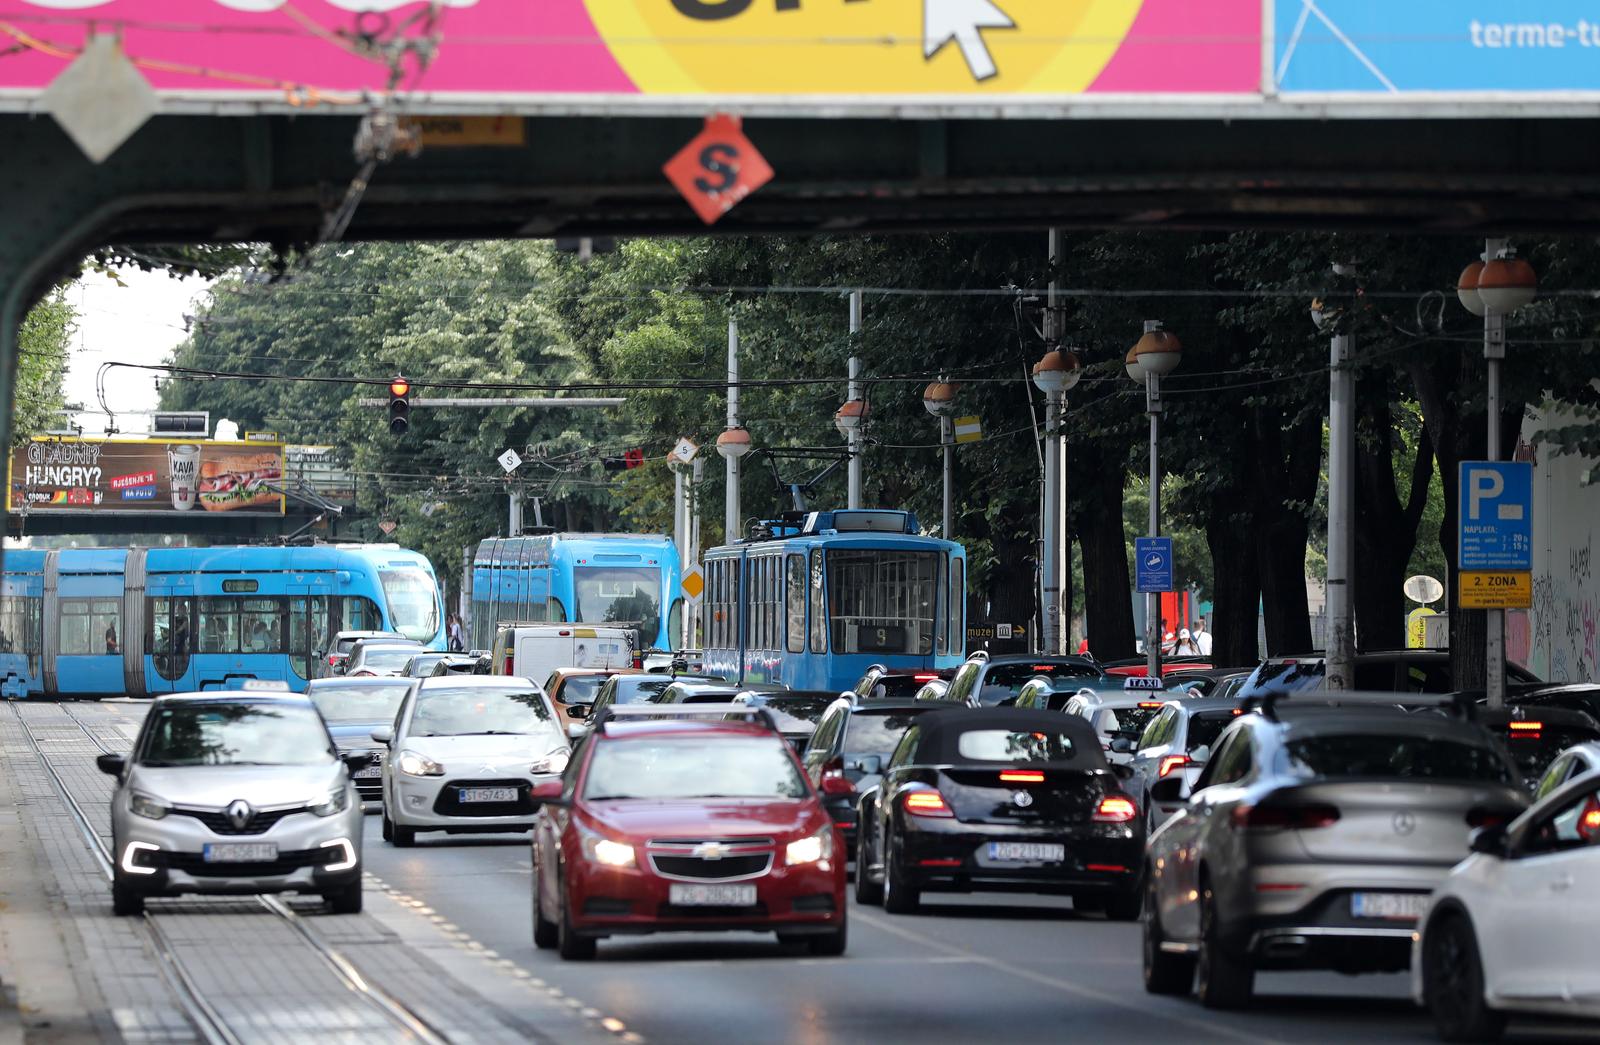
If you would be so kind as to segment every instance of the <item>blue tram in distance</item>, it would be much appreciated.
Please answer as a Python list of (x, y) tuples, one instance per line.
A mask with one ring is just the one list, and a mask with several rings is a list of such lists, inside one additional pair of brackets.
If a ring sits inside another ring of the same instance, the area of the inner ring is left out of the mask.
[(635, 633), (634, 649), (677, 649), (681, 644), (683, 606), (680, 557), (673, 540), (663, 535), (552, 533), (529, 536), (484, 539), (474, 553), (471, 580), (471, 646), (491, 650), (499, 627), (511, 623), (564, 622), (631, 627)]
[(873, 663), (912, 671), (956, 668), (965, 657), (965, 550), (957, 543), (920, 535), (916, 517), (907, 511), (840, 510), (792, 516), (765, 524), (761, 535), (705, 553), (706, 592), (703, 605), (704, 672), (742, 682), (780, 682), (792, 689), (842, 691), (853, 686)]
[(393, 545), (323, 545), (319, 546), (25, 550), (6, 552), (0, 591), (0, 695), (11, 697), (135, 696), (235, 687), (250, 679), (283, 681), (297, 691), (326, 670), (325, 656), (332, 637), (341, 630), (392, 630), (436, 650), (445, 648), (444, 610), (433, 569), (425, 556)]

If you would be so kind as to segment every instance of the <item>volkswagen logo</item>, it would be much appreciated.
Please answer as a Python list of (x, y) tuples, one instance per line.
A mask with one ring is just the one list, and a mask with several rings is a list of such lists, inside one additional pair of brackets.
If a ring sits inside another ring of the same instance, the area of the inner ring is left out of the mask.
[(1033, 797), (1028, 791), (1016, 791), (1012, 797), (1013, 804), (1020, 808), (1029, 808), (1033, 803)]
[(235, 800), (226, 807), (225, 814), (229, 822), (235, 830), (243, 830), (252, 820), (255, 811), (249, 803), (243, 800)]
[(691, 851), (691, 855), (704, 860), (717, 861), (728, 855), (730, 849), (725, 845), (718, 842), (706, 842), (696, 845)]
[(1408, 811), (1401, 811), (1394, 814), (1392, 821), (1392, 827), (1396, 834), (1404, 836), (1414, 832), (1416, 825), (1416, 820), (1414, 814)]

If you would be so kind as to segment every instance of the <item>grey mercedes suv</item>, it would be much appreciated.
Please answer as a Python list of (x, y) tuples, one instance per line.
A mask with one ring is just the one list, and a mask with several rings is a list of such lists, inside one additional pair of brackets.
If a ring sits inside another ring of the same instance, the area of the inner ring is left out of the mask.
[[(1412, 937), (1431, 892), (1469, 851), (1469, 835), (1478, 827), (1510, 821), (1528, 805), (1518, 771), (1500, 740), (1467, 718), (1471, 710), (1438, 698), (1406, 698), (1429, 708), (1399, 707), (1394, 694), (1310, 694), (1265, 698), (1258, 712), (1241, 715), (1218, 737), (1186, 803), (1149, 841), (1144, 914), (1144, 984), (1151, 993), (1181, 994), (1193, 989), (1208, 1008), (1238, 1007), (1250, 1001), (1257, 970), (1332, 969), (1347, 973), (1406, 970)], [(1151, 787), (1156, 802), (1178, 799), (1189, 789), (1176, 772)]]

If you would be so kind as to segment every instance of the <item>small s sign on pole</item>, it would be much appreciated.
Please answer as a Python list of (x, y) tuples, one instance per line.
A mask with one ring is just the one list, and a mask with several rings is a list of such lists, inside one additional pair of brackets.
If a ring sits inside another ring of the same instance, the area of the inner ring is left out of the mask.
[(704, 129), (663, 166), (663, 172), (706, 225), (712, 225), (750, 194), (774, 178), (773, 169), (742, 131), (740, 118), (726, 114), (714, 114), (706, 118)]

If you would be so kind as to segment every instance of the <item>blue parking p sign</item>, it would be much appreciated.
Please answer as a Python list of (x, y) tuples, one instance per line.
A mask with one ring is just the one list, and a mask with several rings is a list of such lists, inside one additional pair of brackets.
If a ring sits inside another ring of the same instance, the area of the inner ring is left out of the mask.
[(1141, 593), (1163, 593), (1175, 590), (1172, 538), (1168, 537), (1135, 538), (1135, 552), (1137, 591)]
[(1466, 571), (1532, 570), (1532, 465), (1525, 462), (1462, 461), (1460, 465), (1458, 569)]

